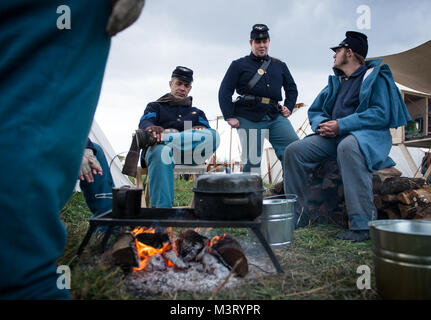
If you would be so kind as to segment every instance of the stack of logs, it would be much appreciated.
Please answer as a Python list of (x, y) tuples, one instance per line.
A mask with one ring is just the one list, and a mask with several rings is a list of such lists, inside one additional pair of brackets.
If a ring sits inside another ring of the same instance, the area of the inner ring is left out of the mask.
[[(373, 173), (373, 186), (374, 202), (378, 212), (377, 219), (431, 219), (431, 187), (425, 184), (425, 180), (421, 178), (413, 178), (401, 177), (401, 172), (394, 168), (388, 168)], [(348, 227), (347, 213), (345, 204), (343, 184), (337, 163), (336, 161), (330, 160), (319, 166), (309, 178), (308, 203), (309, 215), (311, 223), (325, 223), (336, 224), (344, 227)], [(273, 194), (283, 194), (282, 184), (276, 186), (271, 190)], [(354, 180), (348, 183), (355, 183)]]
[[(401, 172), (394, 168), (388, 168), (373, 173), (373, 186), (374, 202), (378, 212), (377, 219), (431, 219), (431, 187), (426, 185), (424, 179), (420, 178), (413, 178), (401, 177)], [(334, 223), (344, 226), (348, 226), (347, 213), (345, 203), (343, 186), (338, 166), (336, 161), (327, 161), (317, 168), (310, 177), (309, 200), (308, 205), (311, 222), (328, 223)], [(356, 183), (353, 180), (349, 183)]]

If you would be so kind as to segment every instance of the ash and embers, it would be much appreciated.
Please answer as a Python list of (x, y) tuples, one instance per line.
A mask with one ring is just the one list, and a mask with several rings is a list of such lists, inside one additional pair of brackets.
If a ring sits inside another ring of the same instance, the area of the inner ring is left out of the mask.
[(231, 271), (210, 254), (203, 255), (202, 260), (195, 262), (189, 262), (187, 269), (179, 270), (175, 268), (166, 267), (161, 256), (160, 263), (157, 263), (158, 257), (152, 265), (152, 270), (143, 270), (135, 271), (127, 277), (125, 282), (126, 286), (126, 290), (138, 298), (142, 299), (157, 296), (166, 296), (173, 297), (178, 293), (183, 292), (208, 294), (212, 293), (220, 287), (223, 289), (233, 288), (243, 284), (247, 281), (264, 277), (265, 276), (276, 274), (276, 271), (270, 260), (263, 249), (259, 247), (261, 243), (245, 242), (241, 241), (241, 245), (247, 257), (249, 268), (249, 272), (244, 277), (240, 277), (234, 274), (230, 275)]

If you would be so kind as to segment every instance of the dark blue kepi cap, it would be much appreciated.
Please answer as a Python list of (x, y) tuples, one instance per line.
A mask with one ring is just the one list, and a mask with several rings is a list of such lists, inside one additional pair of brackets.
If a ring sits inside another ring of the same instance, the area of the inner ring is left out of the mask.
[(269, 28), (264, 24), (255, 24), (252, 28), (251, 34), (250, 35), (250, 39), (253, 40), (258, 39), (262, 39), (269, 38), (269, 34), (268, 32)]
[(193, 71), (190, 69), (186, 67), (181, 66), (177, 66), (173, 72), (172, 74), (172, 78), (179, 78), (188, 82), (193, 82)]
[(334, 51), (339, 48), (343, 47), (352, 49), (355, 52), (365, 58), (366, 58), (368, 51), (368, 44), (367, 37), (365, 34), (358, 32), (353, 31), (350, 31), (346, 32), (346, 39), (343, 40), (338, 46), (330, 48)]

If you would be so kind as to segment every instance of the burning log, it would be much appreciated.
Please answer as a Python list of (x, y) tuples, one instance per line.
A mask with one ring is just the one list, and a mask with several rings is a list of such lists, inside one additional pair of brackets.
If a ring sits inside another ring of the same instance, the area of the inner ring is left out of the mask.
[[(155, 255), (159, 255), (163, 258), (161, 255), (165, 252), (172, 250), (172, 245), (170, 241), (169, 236), (168, 238), (162, 233), (156, 233), (154, 228), (137, 227), (131, 232), (135, 237), (135, 244), (138, 256), (139, 256), (139, 265), (133, 270), (145, 270), (148, 268), (158, 268), (158, 256), (152, 263), (151, 261)], [(156, 248), (151, 245), (145, 244), (144, 241), (148, 241), (157, 246), (161, 243), (161, 248)], [(153, 265), (156, 264), (156, 266), (148, 266), (146, 265), (151, 262)], [(166, 238), (169, 241), (161, 241)], [(140, 242), (138, 238), (142, 240)]]
[(210, 241), (209, 246), (209, 252), (214, 255), (225, 265), (231, 270), (238, 262), (236, 269), (234, 270), (236, 274), (242, 277), (248, 273), (248, 264), (247, 259), (239, 243), (236, 239), (229, 235), (223, 234), (225, 235), (213, 237)]
[(140, 242), (146, 245), (148, 245), (154, 248), (158, 249), (162, 248), (164, 243), (171, 243), (170, 240), (169, 235), (165, 233), (156, 232), (154, 233), (141, 233), (136, 235), (136, 239)]
[(200, 251), (204, 248), (208, 240), (209, 239), (194, 231), (190, 229), (180, 234), (178, 238), (175, 242), (177, 250), (179, 255), (184, 261), (189, 262), (195, 260)]
[(211, 253), (210, 254), (209, 249), (210, 248), (206, 247), (201, 250), (201, 251), (196, 258), (196, 260), (201, 262), (203, 266), (203, 271), (209, 274), (212, 274), (218, 276), (223, 276), (228, 275), (229, 271), (228, 267), (220, 263), (218, 258)]
[(181, 258), (177, 256), (174, 250), (170, 250), (163, 253), (163, 257), (172, 263), (176, 269), (178, 269), (183, 270), (188, 268), (188, 266)]
[(125, 233), (117, 240), (113, 246), (112, 251), (112, 256), (116, 264), (125, 267), (139, 267), (139, 259), (136, 248), (135, 243), (135, 239), (133, 235), (129, 233)]

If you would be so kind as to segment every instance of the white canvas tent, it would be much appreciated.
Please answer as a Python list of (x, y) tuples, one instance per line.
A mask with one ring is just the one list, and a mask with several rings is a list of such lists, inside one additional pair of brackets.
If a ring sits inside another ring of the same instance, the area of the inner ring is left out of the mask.
[(114, 181), (115, 186), (119, 187), (124, 185), (128, 185), (132, 186), (133, 185), (126, 175), (123, 175), (121, 172), (123, 167), (120, 161), (108, 140), (102, 130), (94, 119), (89, 136), (90, 140), (95, 143), (99, 144), (103, 150), (108, 163), (110, 167), (111, 174)]

